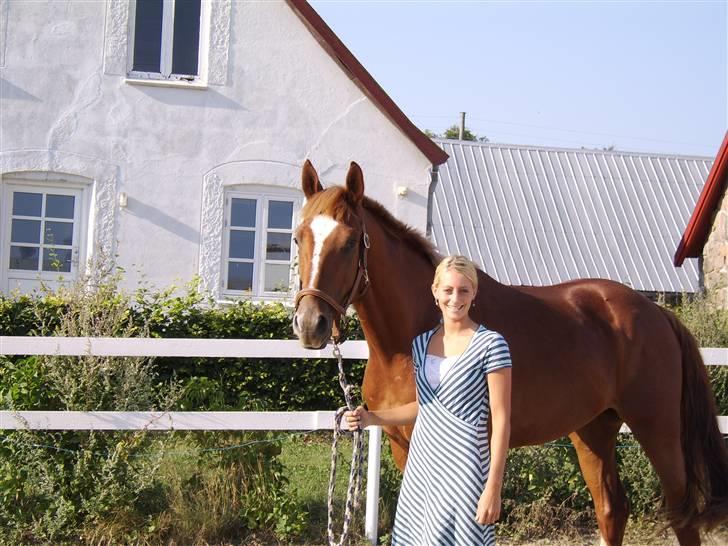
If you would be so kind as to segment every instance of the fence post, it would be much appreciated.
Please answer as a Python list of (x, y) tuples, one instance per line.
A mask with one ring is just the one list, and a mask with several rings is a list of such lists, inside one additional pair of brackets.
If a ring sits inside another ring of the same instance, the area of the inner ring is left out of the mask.
[(378, 426), (372, 426), (367, 429), (368, 435), (367, 482), (365, 526), (365, 535), (368, 541), (372, 545), (377, 545), (379, 491), (381, 446), (382, 429)]

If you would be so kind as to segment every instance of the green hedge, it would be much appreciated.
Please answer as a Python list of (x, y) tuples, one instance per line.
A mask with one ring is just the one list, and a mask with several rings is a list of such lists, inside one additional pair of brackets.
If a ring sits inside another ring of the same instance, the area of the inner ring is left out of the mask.
[[(343, 405), (343, 396), (337, 380), (337, 362), (333, 359), (156, 358), (151, 365), (160, 384), (173, 381), (185, 391), (173, 408), (180, 410), (241, 410), (294, 411), (332, 409)], [(128, 298), (127, 323), (119, 323), (117, 331), (108, 331), (106, 335), (116, 336), (129, 335), (168, 338), (293, 339), (290, 308), (280, 303), (258, 304), (243, 299), (227, 306), (215, 306), (201, 295), (195, 282), (181, 290), (172, 288), (159, 292), (140, 289)], [(0, 295), (0, 335), (57, 335), (62, 317), (70, 312), (75, 290), (36, 297)], [(42, 378), (37, 373), (35, 357), (7, 359), (0, 373), (0, 396), (10, 397), (16, 409), (56, 409), (53, 403), (44, 392)], [(365, 362), (347, 360), (345, 364), (349, 381), (361, 385)], [(357, 319), (348, 317), (346, 327), (351, 333), (350, 339), (363, 339)], [(96, 335), (87, 330), (78, 335)]]

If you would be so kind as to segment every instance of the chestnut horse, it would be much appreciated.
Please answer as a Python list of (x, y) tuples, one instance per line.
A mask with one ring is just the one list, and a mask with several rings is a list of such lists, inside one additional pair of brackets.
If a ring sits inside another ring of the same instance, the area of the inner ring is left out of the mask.
[[(603, 545), (621, 545), (628, 516), (628, 500), (618, 476), (615, 447), (620, 426), (626, 422), (646, 453), (661, 481), (669, 521), (681, 546), (700, 545), (700, 528), (710, 529), (728, 520), (728, 453), (717, 423), (715, 402), (696, 341), (675, 316), (624, 285), (607, 280), (583, 279), (546, 287), (505, 286), (479, 270), (479, 287), (471, 318), (503, 334), (511, 347), (513, 388), (511, 447), (538, 444), (569, 435), (576, 449), (582, 473), (593, 498)], [(327, 344), (343, 310), (352, 302), (361, 320), (370, 353), (364, 377), (363, 394), (369, 409), (389, 408), (416, 400), (410, 340), (436, 324), (439, 318), (430, 290), (438, 257), (429, 241), (394, 218), (382, 205), (364, 196), (363, 174), (359, 166), (352, 162), (344, 187), (322, 188), (314, 167), (307, 161), (302, 170), (302, 188), (307, 199), (296, 232), (300, 277), (303, 289), (298, 295), (293, 327), (304, 347), (320, 348)], [(400, 468), (404, 467), (412, 427), (388, 427), (393, 454)]]

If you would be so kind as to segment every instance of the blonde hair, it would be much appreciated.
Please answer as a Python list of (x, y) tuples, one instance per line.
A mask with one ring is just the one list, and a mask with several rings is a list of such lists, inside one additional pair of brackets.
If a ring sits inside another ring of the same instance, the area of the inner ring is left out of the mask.
[(461, 255), (452, 255), (443, 259), (436, 268), (433, 284), (435, 287), (439, 286), (441, 276), (448, 270), (454, 270), (466, 277), (472, 284), (475, 291), (477, 291), (478, 285), (477, 270), (473, 262), (466, 257)]

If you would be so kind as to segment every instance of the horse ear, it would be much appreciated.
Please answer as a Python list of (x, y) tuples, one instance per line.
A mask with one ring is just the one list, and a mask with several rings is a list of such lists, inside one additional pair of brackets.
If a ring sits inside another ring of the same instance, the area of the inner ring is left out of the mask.
[(357, 163), (352, 161), (346, 178), (346, 189), (352, 198), (354, 203), (358, 205), (362, 201), (364, 194), (364, 186), (363, 173), (360, 167)]
[(311, 162), (307, 159), (304, 164), (302, 171), (302, 189), (306, 198), (309, 198), (318, 192), (323, 191), (323, 188), (320, 182), (316, 171)]

